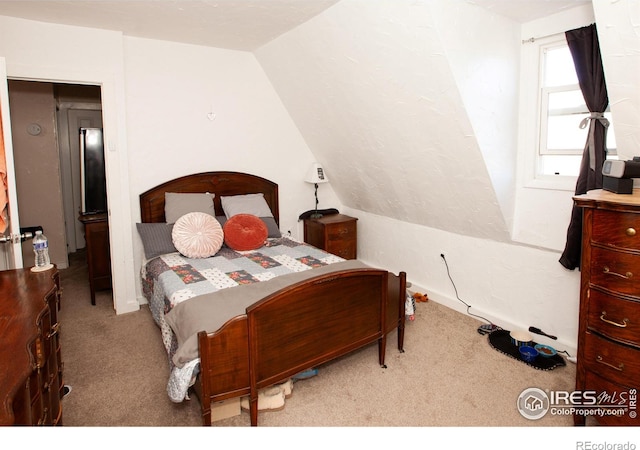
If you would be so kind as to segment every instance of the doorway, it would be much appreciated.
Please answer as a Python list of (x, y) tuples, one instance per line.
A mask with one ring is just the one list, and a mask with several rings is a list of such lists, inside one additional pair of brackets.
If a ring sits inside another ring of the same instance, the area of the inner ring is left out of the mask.
[[(102, 107), (100, 86), (14, 80), (8, 80), (11, 121), (13, 140), (18, 203), (21, 219), (21, 227), (42, 226), (49, 240), (51, 261), (62, 269), (69, 266), (68, 254), (85, 247), (83, 226), (78, 219), (81, 207), (79, 128), (84, 127), (102, 128)], [(32, 245), (29, 240), (22, 244), (23, 259), (28, 262), (33, 258)]]

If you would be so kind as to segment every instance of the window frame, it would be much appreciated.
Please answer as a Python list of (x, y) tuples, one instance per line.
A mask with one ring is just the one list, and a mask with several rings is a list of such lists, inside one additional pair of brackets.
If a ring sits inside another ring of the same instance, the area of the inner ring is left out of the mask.
[(544, 73), (544, 49), (556, 46), (566, 45), (565, 33), (556, 33), (545, 37), (527, 40), (522, 42), (521, 66), (520, 107), (520, 127), (518, 135), (521, 160), (521, 186), (528, 188), (532, 188), (574, 191), (577, 177), (570, 175), (543, 175), (540, 170), (540, 148), (543, 136), (541, 131), (543, 126), (546, 127), (546, 109), (544, 109), (542, 92)]
[(540, 106), (539, 110), (540, 118), (540, 138), (538, 146), (538, 157), (541, 155), (571, 155), (582, 154), (584, 150), (584, 141), (581, 147), (570, 149), (561, 149), (563, 150), (550, 149), (547, 144), (548, 142), (548, 130), (549, 116), (556, 116), (575, 114), (588, 114), (590, 113), (585, 103), (583, 108), (566, 108), (550, 111), (548, 106), (549, 104), (549, 95), (562, 92), (572, 92), (577, 90), (581, 93), (578, 83), (571, 85), (567, 85), (547, 87), (540, 88)]
[[(519, 134), (519, 148), (524, 160), (524, 175), (522, 185), (525, 187), (574, 191), (578, 175), (544, 174), (542, 169), (544, 156), (581, 156), (584, 150), (584, 143), (577, 149), (555, 151), (547, 149), (548, 117), (548, 108), (549, 94), (566, 91), (577, 90), (581, 92), (579, 84), (557, 85), (548, 87), (544, 85), (545, 69), (545, 55), (547, 50), (567, 46), (564, 33), (558, 33), (543, 37), (523, 42), (523, 50), (521, 62), (521, 74), (520, 113), (521, 117), (530, 116), (532, 104), (536, 106), (535, 120), (521, 126)], [(617, 147), (607, 147), (607, 159), (617, 159)], [(613, 123), (610, 111), (610, 104), (605, 112), (610, 123), (609, 132), (613, 130)], [(585, 111), (573, 111), (577, 114), (590, 114), (585, 104)]]

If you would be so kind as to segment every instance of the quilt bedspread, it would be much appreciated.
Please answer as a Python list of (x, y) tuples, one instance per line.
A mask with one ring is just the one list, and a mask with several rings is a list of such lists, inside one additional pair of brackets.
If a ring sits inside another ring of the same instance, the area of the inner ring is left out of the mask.
[(149, 261), (143, 266), (141, 275), (143, 292), (148, 301), (153, 318), (161, 330), (163, 343), (168, 354), (171, 374), (167, 389), (170, 399), (175, 402), (180, 402), (187, 397), (187, 391), (195, 376), (197, 368), (197, 359), (179, 367), (173, 363), (173, 356), (177, 348), (177, 341), (171, 328), (164, 319), (164, 315), (181, 302), (200, 295), (268, 280), (283, 275), (309, 270), (346, 260), (309, 245), (286, 237), (267, 239), (266, 245), (256, 250), (240, 252), (224, 247), (213, 257), (202, 259), (190, 259), (176, 252), (160, 256)]

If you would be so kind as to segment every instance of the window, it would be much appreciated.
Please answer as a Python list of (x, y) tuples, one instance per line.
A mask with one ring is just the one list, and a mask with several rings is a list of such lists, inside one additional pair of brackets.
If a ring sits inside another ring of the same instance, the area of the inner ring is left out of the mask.
[[(570, 176), (574, 177), (578, 175), (583, 152), (587, 138), (589, 126), (581, 128), (581, 123), (590, 114), (582, 96), (570, 51), (566, 41), (557, 41), (540, 46), (540, 104), (539, 138), (536, 159), (537, 177)], [(605, 116), (609, 121), (607, 133), (607, 159), (616, 158), (616, 145), (611, 114), (608, 107)]]

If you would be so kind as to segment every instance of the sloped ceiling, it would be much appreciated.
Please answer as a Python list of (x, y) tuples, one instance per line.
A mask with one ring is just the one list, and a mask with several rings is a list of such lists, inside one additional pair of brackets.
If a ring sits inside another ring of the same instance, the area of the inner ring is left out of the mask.
[[(315, 156), (324, 164), (334, 189), (344, 205), (379, 215), (462, 234), (501, 241), (509, 241), (509, 230), (451, 66), (438, 24), (445, 17), (429, 2), (347, 2), (338, 3), (322, 14), (259, 49), (255, 53)], [(515, 160), (513, 155), (507, 173), (515, 174)], [(515, 156), (515, 133), (508, 151)], [(511, 109), (516, 112), (516, 96), (511, 94)], [(510, 57), (516, 67), (518, 59), (516, 53)]]

